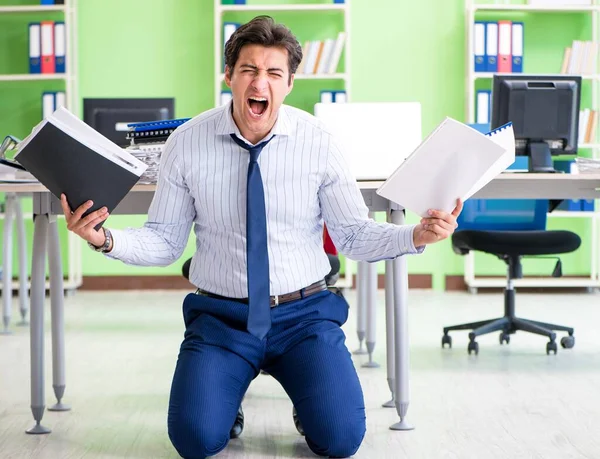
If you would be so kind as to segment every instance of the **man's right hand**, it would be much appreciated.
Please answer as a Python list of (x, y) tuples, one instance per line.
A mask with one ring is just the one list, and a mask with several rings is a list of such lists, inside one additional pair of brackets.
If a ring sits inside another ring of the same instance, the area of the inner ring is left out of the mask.
[(93, 205), (93, 201), (88, 201), (83, 204), (73, 211), (70, 208), (65, 195), (61, 193), (61, 204), (67, 224), (67, 229), (73, 232), (85, 240), (98, 247), (105, 243), (106, 237), (103, 230), (96, 230), (95, 226), (108, 218), (109, 214), (106, 207), (97, 210), (82, 218), (83, 213), (89, 209)]

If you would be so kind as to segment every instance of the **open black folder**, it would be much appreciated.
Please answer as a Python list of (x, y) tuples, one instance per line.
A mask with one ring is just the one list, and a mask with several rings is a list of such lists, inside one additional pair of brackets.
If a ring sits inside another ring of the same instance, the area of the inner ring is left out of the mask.
[(70, 207), (73, 211), (88, 200), (92, 200), (94, 204), (85, 214), (92, 212), (104, 206), (111, 212), (138, 181), (141, 175), (148, 166), (86, 124), (62, 106), (36, 126), (30, 135), (17, 145), (18, 152), (13, 158), (36, 178), (59, 199), (62, 192), (67, 198)]

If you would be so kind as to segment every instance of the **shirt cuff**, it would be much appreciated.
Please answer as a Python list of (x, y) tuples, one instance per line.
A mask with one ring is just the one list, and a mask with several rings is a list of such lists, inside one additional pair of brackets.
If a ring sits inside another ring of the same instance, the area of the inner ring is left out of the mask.
[(126, 236), (122, 230), (116, 230), (110, 229), (113, 241), (113, 246), (110, 252), (104, 254), (107, 258), (118, 259), (125, 255), (127, 251), (127, 247)]
[(398, 239), (399, 247), (399, 252), (401, 255), (408, 254), (421, 254), (425, 249), (424, 245), (417, 247), (414, 246), (414, 236), (413, 238), (415, 227), (418, 225), (404, 225)]

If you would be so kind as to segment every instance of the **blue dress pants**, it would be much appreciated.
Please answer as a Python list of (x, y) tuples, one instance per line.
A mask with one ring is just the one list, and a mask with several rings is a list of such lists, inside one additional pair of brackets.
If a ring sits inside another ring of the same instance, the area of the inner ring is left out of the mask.
[(327, 290), (271, 309), (272, 327), (265, 339), (260, 340), (246, 331), (248, 304), (192, 294), (186, 296), (182, 307), (186, 329), (173, 378), (168, 413), (168, 431), (170, 440), (180, 456), (189, 459), (198, 459), (217, 454), (227, 446), (230, 432), (239, 407), (251, 381), (264, 369), (280, 383), (289, 396), (296, 409), (304, 430), (307, 444), (315, 454), (332, 457), (349, 457), (358, 450), (366, 431), (364, 400), (360, 383), (349, 352), (345, 345), (345, 336), (340, 327), (348, 318), (348, 304), (344, 298)]

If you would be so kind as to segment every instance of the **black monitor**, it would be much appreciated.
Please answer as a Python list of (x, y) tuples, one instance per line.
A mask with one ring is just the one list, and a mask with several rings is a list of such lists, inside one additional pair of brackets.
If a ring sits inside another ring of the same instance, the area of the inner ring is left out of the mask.
[(85, 98), (83, 102), (84, 122), (118, 145), (125, 146), (130, 142), (126, 139), (127, 123), (165, 120), (175, 118), (174, 111), (174, 98)]
[(494, 129), (508, 122), (512, 122), (516, 141), (516, 154), (529, 156), (529, 172), (555, 172), (551, 155), (568, 155), (577, 154), (579, 115), (581, 91), (581, 77), (570, 75), (509, 75), (495, 74), (493, 78), (491, 117), (491, 128)]

